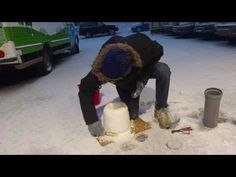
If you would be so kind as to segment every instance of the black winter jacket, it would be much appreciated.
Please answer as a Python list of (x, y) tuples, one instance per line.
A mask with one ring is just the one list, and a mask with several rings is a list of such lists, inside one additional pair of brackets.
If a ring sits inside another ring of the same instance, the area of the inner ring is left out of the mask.
[(99, 119), (98, 118), (95, 107), (93, 104), (93, 96), (96, 90), (100, 85), (104, 84), (110, 80), (100, 72), (101, 65), (105, 55), (110, 49), (115, 48), (120, 48), (126, 51), (131, 55), (132, 59), (132, 70), (127, 76), (120, 80), (115, 83), (116, 87), (125, 90), (130, 91), (135, 89), (137, 81), (141, 81), (146, 84), (151, 73), (152, 67), (159, 61), (163, 54), (163, 47), (157, 42), (152, 40), (144, 34), (140, 33), (135, 33), (137, 34), (130, 35), (126, 37), (114, 36), (104, 43), (92, 65), (92, 70), (81, 80), (79, 93), (80, 103), (84, 119), (87, 125), (91, 124)]

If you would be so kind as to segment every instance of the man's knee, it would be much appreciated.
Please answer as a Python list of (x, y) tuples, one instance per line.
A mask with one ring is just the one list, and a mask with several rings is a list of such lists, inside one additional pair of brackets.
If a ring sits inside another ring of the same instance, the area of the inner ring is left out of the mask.
[(164, 63), (160, 63), (160, 62), (156, 64), (155, 67), (155, 73), (157, 76), (158, 77), (162, 79), (169, 79), (171, 74), (171, 73), (170, 69), (168, 65)]

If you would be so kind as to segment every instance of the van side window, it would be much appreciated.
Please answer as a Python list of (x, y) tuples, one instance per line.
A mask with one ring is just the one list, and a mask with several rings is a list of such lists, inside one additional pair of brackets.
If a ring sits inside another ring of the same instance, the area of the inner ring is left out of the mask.
[(26, 27), (27, 26), (31, 26), (32, 28), (32, 22), (25, 22)]
[(24, 25), (27, 26), (31, 26), (32, 28), (32, 22), (18, 22), (18, 24), (24, 26)]

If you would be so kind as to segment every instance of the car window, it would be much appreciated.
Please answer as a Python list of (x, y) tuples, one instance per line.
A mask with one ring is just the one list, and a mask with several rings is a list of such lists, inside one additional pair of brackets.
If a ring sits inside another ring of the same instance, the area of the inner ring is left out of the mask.
[(179, 25), (184, 25), (193, 24), (191, 22), (180, 22)]
[(197, 22), (194, 24), (199, 25), (212, 25), (216, 23), (217, 22)]
[(99, 27), (104, 26), (104, 24), (100, 22), (98, 22), (97, 25)]
[(181, 23), (179, 22), (174, 22), (171, 24), (170, 22), (169, 25), (179, 25)]
[(79, 27), (84, 27), (85, 25), (85, 23), (81, 23), (80, 22)]
[(133, 26), (137, 26), (141, 25), (140, 21), (139, 23), (135, 23), (131, 25)]
[(196, 25), (200, 25), (204, 23), (205, 22), (196, 22)]
[(92, 27), (96, 27), (97, 26), (97, 22), (90, 22), (89, 26)]
[(98, 23), (94, 22), (82, 22), (84, 23), (80, 23), (80, 27), (84, 28), (91, 27), (96, 27), (96, 24)]

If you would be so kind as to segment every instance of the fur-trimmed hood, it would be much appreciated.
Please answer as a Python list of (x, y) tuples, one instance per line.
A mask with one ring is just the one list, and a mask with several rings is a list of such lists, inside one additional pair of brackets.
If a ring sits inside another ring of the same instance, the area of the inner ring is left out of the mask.
[(131, 57), (132, 63), (131, 63), (133, 67), (142, 67), (142, 61), (140, 56), (137, 51), (135, 51), (133, 47), (132, 47), (126, 43), (111, 43), (113, 44), (108, 44), (103, 48), (101, 50), (94, 61), (92, 65), (92, 73), (97, 76), (98, 80), (102, 83), (105, 83), (109, 81), (110, 79), (104, 75), (101, 71), (101, 66), (106, 55), (108, 51), (115, 48), (119, 48), (127, 52)]

